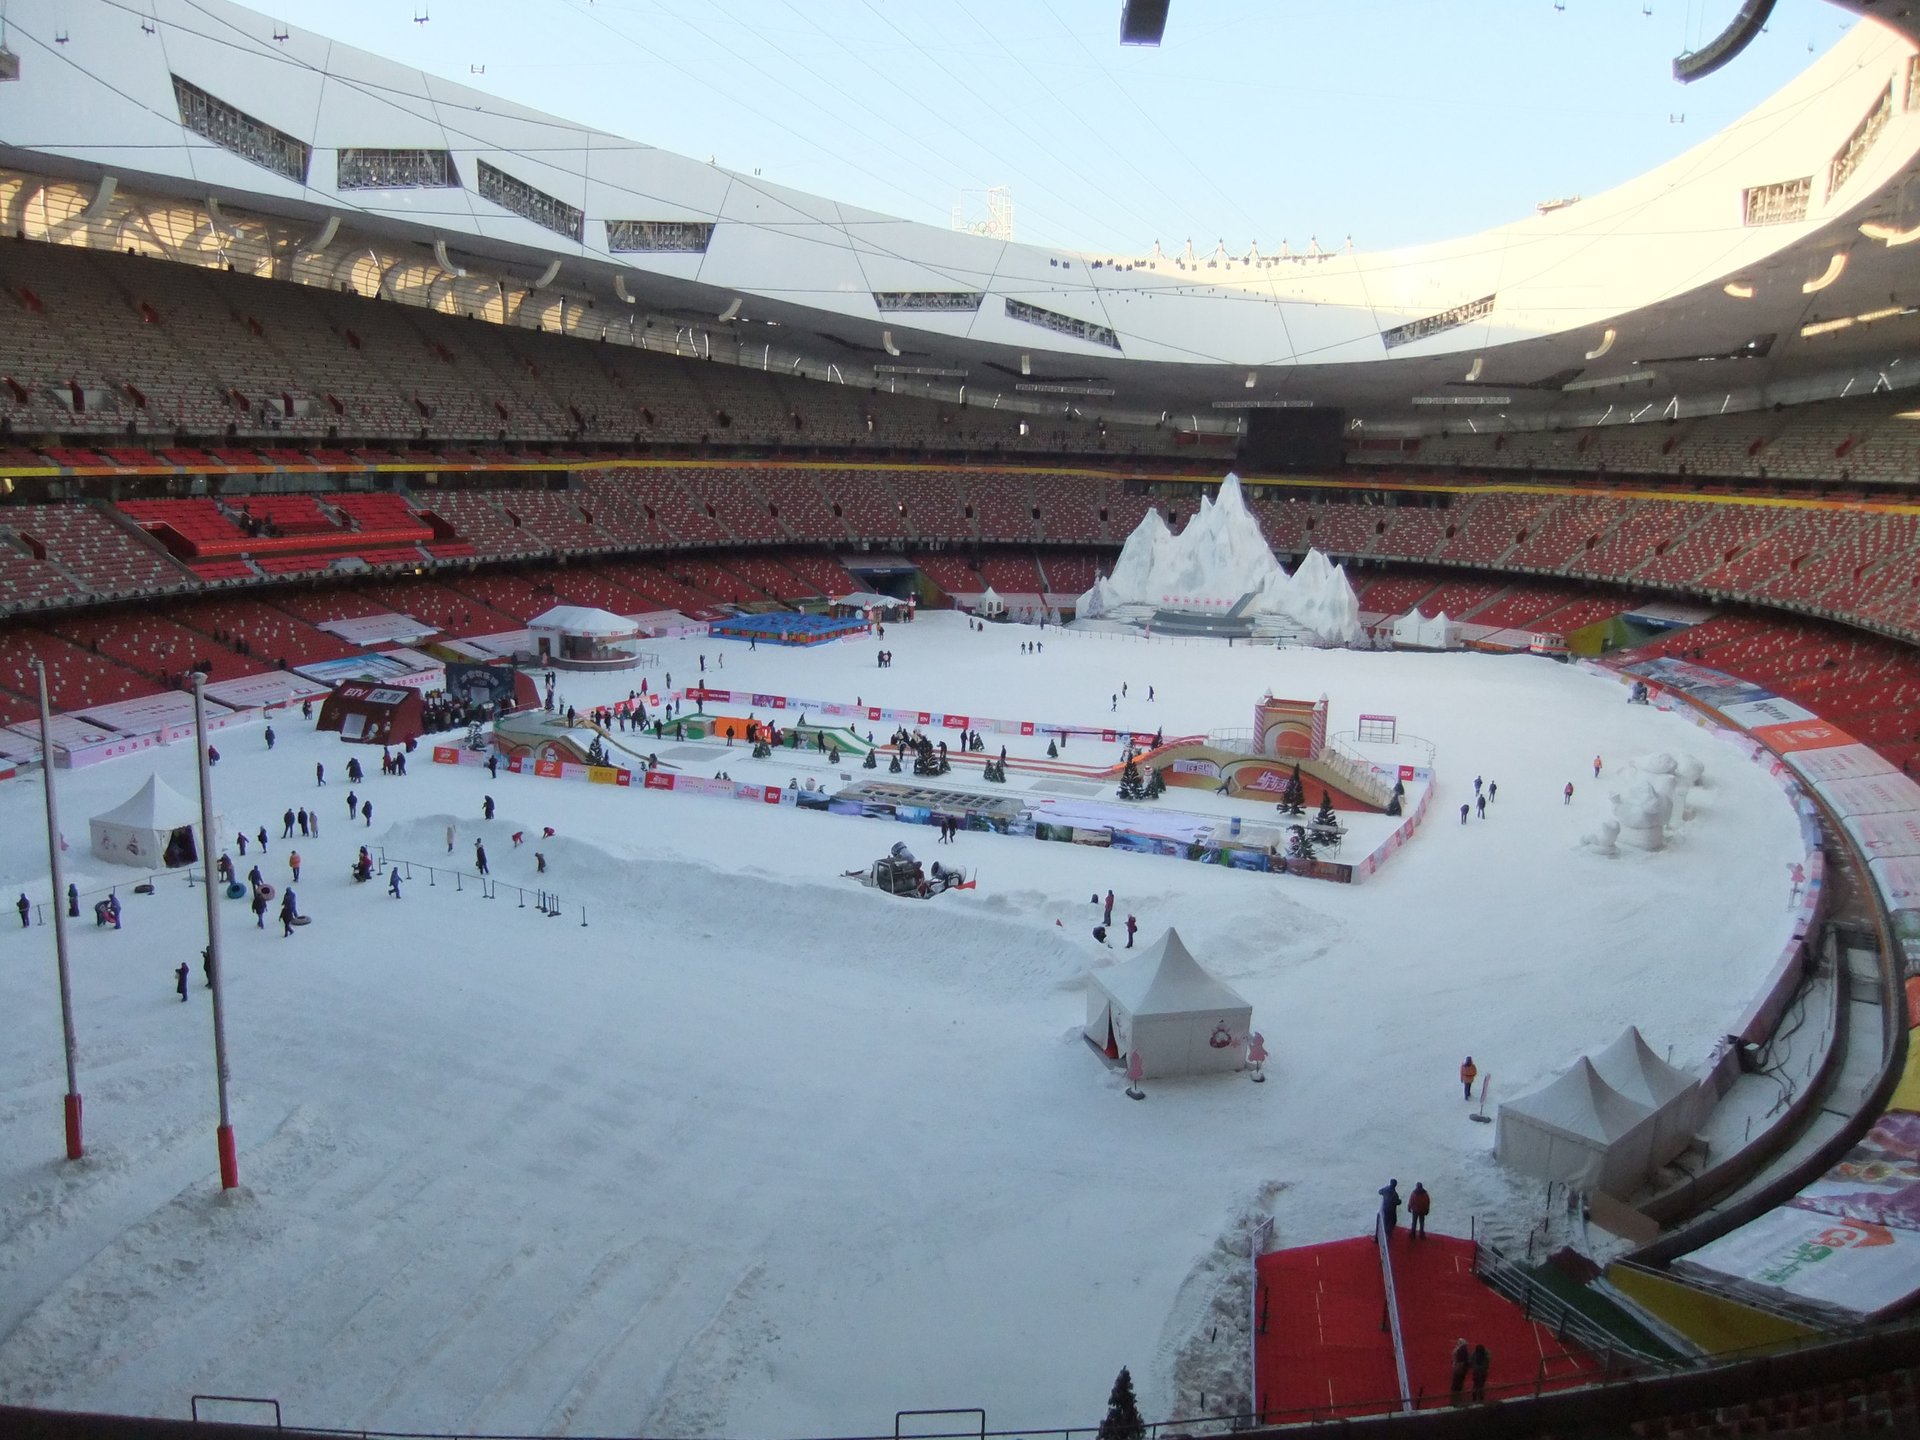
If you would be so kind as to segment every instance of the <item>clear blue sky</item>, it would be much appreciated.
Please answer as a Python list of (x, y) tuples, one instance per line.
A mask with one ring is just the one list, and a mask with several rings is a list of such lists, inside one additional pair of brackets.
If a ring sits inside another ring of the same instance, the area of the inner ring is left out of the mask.
[(1853, 20), (1824, 0), (1782, 0), (1766, 34), (1728, 69), (1685, 88), (1670, 79), (1671, 57), (1712, 37), (1738, 9), (1738, 0), (1522, 0), (1174, 0), (1162, 48), (1118, 45), (1119, 0), (252, 0), (271, 16), (575, 121), (881, 212), (944, 225), (956, 203), (982, 213), (987, 185), (1011, 186), (1017, 239), (1097, 252), (1142, 253), (1150, 244), (1278, 248), (1281, 241), (1381, 248), (1470, 233), (1529, 214), (1539, 200), (1598, 192), (1680, 153), (1770, 94), (1834, 42)]

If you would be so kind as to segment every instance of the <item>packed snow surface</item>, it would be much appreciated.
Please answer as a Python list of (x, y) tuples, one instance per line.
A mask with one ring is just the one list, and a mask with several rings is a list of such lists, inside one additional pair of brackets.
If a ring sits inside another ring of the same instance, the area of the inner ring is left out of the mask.
[(1125, 543), (1110, 575), (1101, 578), (1078, 601), (1078, 614), (1094, 618), (1132, 604), (1172, 610), (1227, 613), (1247, 598), (1243, 614), (1281, 615), (1293, 620), (1306, 635), (1328, 644), (1353, 643), (1362, 637), (1357, 599), (1342, 569), (1311, 548), (1290, 577), (1270, 548), (1246, 505), (1237, 474), (1227, 474), (1215, 497), (1202, 497), (1198, 510), (1176, 536), (1155, 509), (1150, 509)]
[[(73, 987), (89, 1155), (62, 1159), (63, 1059), (50, 927), (0, 931), (0, 1402), (184, 1417), (193, 1393), (277, 1397), (289, 1424), (389, 1429), (757, 1436), (888, 1432), (896, 1409), (982, 1404), (991, 1429), (1095, 1424), (1116, 1371), (1132, 1366), (1149, 1419), (1219, 1405), (1245, 1364), (1232, 1290), (1250, 1217), (1271, 1213), (1279, 1246), (1364, 1233), (1381, 1183), (1425, 1181), (1441, 1232), (1521, 1235), (1541, 1195), (1491, 1160), (1491, 1126), (1470, 1124), (1454, 1071), (1470, 1052), (1500, 1097), (1524, 1093), (1637, 1022), (1658, 1054), (1694, 1067), (1761, 980), (1784, 938), (1797, 823), (1769, 777), (1679, 718), (1627, 703), (1615, 684), (1541, 659), (1271, 649), (989, 626), (935, 615), (811, 652), (692, 639), (659, 643), (664, 672), (773, 693), (1190, 733), (1247, 724), (1260, 694), (1331, 698), (1333, 732), (1380, 712), (1437, 744), (1438, 790), (1427, 826), (1366, 886), (1352, 887), (971, 832), (950, 847), (889, 822), (432, 765), (418, 750), (406, 778), (380, 778), (376, 754), (278, 717), (271, 753), (256, 726), (222, 732), (215, 798), (235, 826), (272, 835), (262, 872), (279, 884), (298, 845), (305, 930), (254, 929), (243, 901), (221, 901), (238, 1192), (219, 1191), (210, 1003), (199, 973), (204, 894), (172, 876), (146, 897), (86, 852), (87, 817), (118, 802), (151, 771), (192, 794), (190, 746), (58, 775), (69, 874), (83, 891), (120, 884), (125, 930), (72, 924)], [(1140, 1103), (1080, 1038), (1085, 971), (1124, 958), (1089, 936), (1108, 887), (1148, 942), (1173, 924), (1201, 963), (1249, 1000), (1272, 1055), (1264, 1086), (1241, 1075), (1147, 1083)], [(1667, 850), (1605, 858), (1579, 844), (1611, 810), (1589, 763), (1664, 753), (1705, 763)], [(32, 776), (0, 786), (0, 873), (8, 894), (47, 895), (40, 785)], [(979, 888), (919, 903), (842, 879), (899, 840), (978, 874)], [(802, 762), (669, 741), (646, 747), (693, 773), (785, 780)], [(346, 873), (362, 842), (413, 862), (402, 900)], [(562, 680), (563, 699), (585, 709), (638, 684), (634, 674)], [(345, 821), (347, 757), (368, 761), (373, 826)], [(501, 887), (495, 899), (426, 865), (471, 867), (481, 838)], [(1456, 819), (1478, 773), (1500, 787), (1486, 819)], [(315, 806), (322, 836), (280, 840), (282, 810)], [(1076, 737), (1067, 758), (1111, 763), (1118, 748)], [(558, 919), (533, 906), (538, 883), (560, 892)], [(1014, 762), (1045, 744), (1010, 738)]]

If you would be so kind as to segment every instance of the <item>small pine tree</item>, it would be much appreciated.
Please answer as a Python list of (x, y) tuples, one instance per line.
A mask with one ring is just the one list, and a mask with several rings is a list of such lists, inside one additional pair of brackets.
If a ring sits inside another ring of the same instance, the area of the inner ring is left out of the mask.
[(600, 737), (596, 736), (589, 746), (587, 757), (589, 765), (602, 766), (606, 764), (606, 752)]
[(1138, 767), (1130, 754), (1124, 768), (1118, 791), (1119, 798), (1132, 801), (1145, 798), (1145, 790)]
[(1305, 813), (1305, 799), (1299, 764), (1296, 762), (1292, 773), (1284, 789), (1280, 807), (1286, 814), (1298, 816)]
[(1405, 786), (1402, 780), (1396, 778), (1393, 790), (1393, 794), (1396, 799), (1404, 799), (1405, 793)]
[(1047, 748), (1047, 754), (1050, 759), (1057, 759), (1059, 753), (1056, 744), (1053, 740), (1049, 740)]
[(1293, 826), (1290, 831), (1288, 853), (1290, 857), (1305, 860), (1313, 860), (1316, 856), (1314, 844), (1307, 830), (1300, 826)]
[(878, 768), (876, 751), (869, 747), (863, 762), (863, 768), (871, 770)]
[(1148, 773), (1144, 794), (1144, 798), (1149, 800), (1156, 799), (1165, 793), (1166, 784), (1159, 767), (1150, 767)]
[(891, 758), (889, 765), (889, 773), (896, 775), (902, 773), (902, 765), (899, 753), (897, 750)]
[(1144, 1440), (1146, 1427), (1140, 1414), (1129, 1370), (1123, 1366), (1116, 1379), (1109, 1396), (1106, 1415), (1099, 1426), (1097, 1440)]
[(1318, 812), (1315, 818), (1315, 824), (1321, 828), (1338, 826), (1338, 821), (1330, 794), (1328, 790), (1323, 789), (1323, 798)]
[(1384, 813), (1387, 817), (1397, 817), (1403, 814), (1401, 799), (1399, 792), (1391, 796)]

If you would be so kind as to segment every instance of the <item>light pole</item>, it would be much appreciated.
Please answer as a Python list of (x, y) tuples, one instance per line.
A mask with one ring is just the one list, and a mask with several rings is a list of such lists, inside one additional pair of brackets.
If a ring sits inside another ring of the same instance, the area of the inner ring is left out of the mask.
[(82, 1098), (77, 1089), (76, 1047), (65, 923), (63, 869), (54, 779), (54, 753), (50, 738), (50, 708), (44, 664), (37, 659), (33, 663), (38, 681), (41, 754), (47, 826), (56, 956), (62, 1018), (67, 1085), (64, 1103), (66, 1152), (70, 1161), (83, 1157)]
[(201, 818), (200, 854), (206, 909), (208, 944), (208, 976), (211, 990), (219, 1117), (217, 1137), (222, 1189), (238, 1187), (237, 1157), (230, 1118), (223, 1008), (222, 958), (220, 942), (219, 901), (212, 852), (215, 840), (204, 701), (204, 674), (196, 670), (193, 674), (194, 715)]

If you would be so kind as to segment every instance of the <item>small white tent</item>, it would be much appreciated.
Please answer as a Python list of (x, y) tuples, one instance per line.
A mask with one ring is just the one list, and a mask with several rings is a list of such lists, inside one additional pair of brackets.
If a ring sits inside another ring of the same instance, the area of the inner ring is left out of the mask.
[(1585, 1190), (1599, 1190), (1619, 1197), (1631, 1194), (1652, 1170), (1653, 1112), (1607, 1084), (1587, 1057), (1583, 1057), (1543, 1088), (1498, 1107), (1495, 1143), (1495, 1158), (1517, 1170)]
[[(90, 819), (92, 854), (103, 860), (146, 869), (175, 868), (195, 863), (200, 858), (199, 805), (151, 775), (143, 787), (119, 806)], [(215, 815), (216, 834), (224, 833), (224, 819)]]
[(1136, 1050), (1141, 1057), (1143, 1078), (1230, 1071), (1240, 1068), (1251, 1023), (1251, 1004), (1202, 968), (1172, 929), (1133, 960), (1087, 978), (1087, 1020), (1083, 1034), (1089, 1043), (1110, 1059), (1123, 1060)]
[(990, 584), (974, 605), (974, 614), (991, 618), (1003, 617), (1007, 611), (1006, 602)]
[(1433, 618), (1425, 617), (1416, 607), (1393, 621), (1392, 642), (1397, 646), (1428, 649), (1448, 649), (1458, 645), (1458, 626), (1442, 612)]
[(1608, 1085), (1652, 1112), (1654, 1128), (1652, 1163), (1663, 1164), (1686, 1148), (1703, 1118), (1706, 1098), (1698, 1078), (1666, 1062), (1655, 1054), (1636, 1027), (1630, 1025), (1612, 1044), (1592, 1057), (1595, 1069)]

